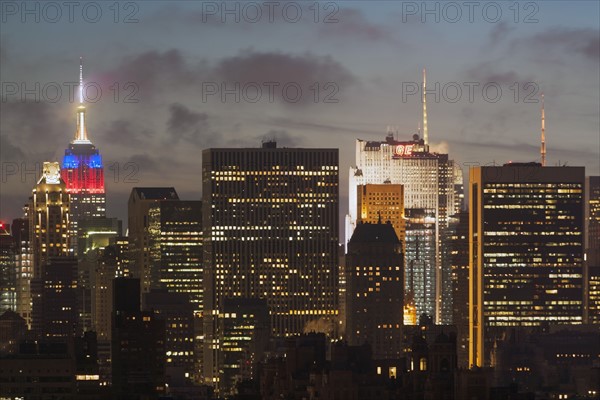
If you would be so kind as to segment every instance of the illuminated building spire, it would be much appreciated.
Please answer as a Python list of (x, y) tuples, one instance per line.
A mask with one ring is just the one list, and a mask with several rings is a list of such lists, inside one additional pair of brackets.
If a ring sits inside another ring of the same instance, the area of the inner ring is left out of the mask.
[(75, 139), (73, 143), (90, 143), (87, 134), (85, 120), (85, 114), (86, 110), (83, 102), (84, 98), (83, 93), (83, 72), (82, 57), (80, 57), (79, 76), (79, 100), (80, 104), (77, 109), (77, 128), (76, 135)]
[(545, 119), (544, 100), (544, 96), (542, 92), (541, 99), (542, 97), (541, 116), (541, 150), (540, 148), (541, 154), (541, 162), (542, 166), (546, 166), (546, 149), (545, 128)]
[(426, 97), (426, 71), (424, 67), (423, 72), (423, 134), (424, 144), (428, 146), (428, 131), (427, 118)]

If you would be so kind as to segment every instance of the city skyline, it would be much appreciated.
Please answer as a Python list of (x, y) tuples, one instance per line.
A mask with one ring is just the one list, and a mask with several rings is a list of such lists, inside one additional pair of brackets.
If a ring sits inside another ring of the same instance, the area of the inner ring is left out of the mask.
[(53, 398), (135, 400), (334, 400), (597, 399), (600, 392), (600, 43), (600, 3), (585, 0), (523, 1), (178, 1), (85, 2), (0, 1), (0, 398), (37, 400)]
[[(132, 186), (162, 186), (165, 167), (174, 172), (168, 177), (184, 199), (200, 199), (200, 186), (194, 177), (201, 167), (193, 153), (205, 148), (220, 146), (259, 147), (261, 139), (277, 139), (282, 147), (340, 147), (340, 169), (352, 167), (353, 139), (382, 140), (388, 126), (397, 127), (399, 140), (408, 140), (417, 132), (422, 110), (419, 92), (410, 96), (411, 84), (420, 84), (422, 67), (429, 71), (428, 92), (440, 84), (438, 96), (428, 93), (429, 137), (433, 149), (448, 153), (464, 168), (470, 165), (539, 160), (540, 137), (540, 94), (545, 93), (547, 157), (549, 164), (585, 165), (589, 175), (600, 174), (597, 158), (599, 120), (598, 73), (598, 4), (580, 1), (564, 10), (557, 2), (539, 4), (537, 10), (521, 9), (516, 23), (514, 11), (502, 4), (502, 18), (492, 24), (477, 11), (471, 24), (464, 9), (461, 18), (453, 24), (441, 10), (437, 17), (389, 5), (388, 14), (361, 2), (339, 3), (334, 24), (321, 21), (334, 10), (321, 10), (317, 25), (306, 7), (301, 20), (295, 24), (280, 18), (273, 22), (226, 19), (225, 24), (202, 15), (202, 6), (182, 2), (171, 8), (160, 2), (139, 5), (135, 24), (121, 21), (133, 11), (122, 10), (116, 25), (111, 10), (103, 9), (103, 18), (95, 25), (75, 16), (73, 27), (83, 28), (77, 38), (69, 37), (71, 46), (58, 46), (69, 23), (50, 23), (42, 16), (37, 24), (32, 17), (23, 24), (18, 15), (7, 15), (2, 30), (3, 119), (0, 123), (4, 187), (0, 199), (3, 219), (20, 215), (23, 194), (27, 194), (34, 179), (30, 171), (36, 163), (60, 159), (64, 143), (73, 136), (77, 95), (70, 102), (64, 84), (77, 82), (77, 60), (84, 57), (86, 81), (97, 83), (104, 90), (100, 101), (86, 104), (89, 135), (104, 154), (108, 212), (125, 221), (123, 206)], [(218, 93), (202, 100), (202, 84), (265, 82), (267, 78), (280, 83), (299, 82), (305, 93), (295, 104), (278, 96), (270, 103), (265, 90), (261, 102), (235, 101), (232, 96), (222, 102)], [(165, 27), (182, 17), (181, 33), (172, 31), (169, 40), (139, 40), (155, 23)], [(55, 92), (40, 93), (45, 85), (55, 82), (65, 90), (56, 102), (36, 102), (20, 88), (32, 89), (39, 83), (39, 96), (48, 100)], [(497, 103), (485, 100), (480, 89), (487, 83), (498, 83), (504, 92)], [(202, 37), (219, 34), (221, 47), (190, 42), (190, 38)], [(133, 35), (132, 41), (120, 46), (108, 45), (110, 37), (116, 33)], [(341, 215), (345, 215), (347, 181), (341, 179)], [(358, 59), (350, 43), (362, 46), (369, 61)], [(468, 82), (478, 83), (472, 104), (468, 99)], [(166, 144), (179, 155), (176, 159), (160, 152)], [(321, 84), (316, 104), (310, 86), (317, 81)], [(463, 92), (460, 101), (451, 102), (457, 84)], [(333, 104), (324, 101), (337, 88)], [(516, 101), (514, 82), (521, 88)], [(12, 83), (18, 83), (17, 94), (12, 94)], [(36, 140), (41, 131), (48, 142)], [(22, 122), (35, 113), (36, 121)], [(282, 32), (281, 38), (274, 38), (272, 32)], [(186, 31), (188, 39), (177, 40)], [(338, 85), (325, 89), (326, 82)], [(265, 73), (247, 71), (257, 68)]]

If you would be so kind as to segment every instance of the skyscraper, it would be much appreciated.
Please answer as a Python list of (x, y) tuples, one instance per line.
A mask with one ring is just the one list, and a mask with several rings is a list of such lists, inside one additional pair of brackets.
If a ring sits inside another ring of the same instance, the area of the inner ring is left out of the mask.
[(69, 233), (70, 222), (69, 207), (69, 195), (66, 190), (65, 182), (61, 177), (60, 168), (58, 162), (43, 162), (43, 173), (33, 190), (28, 207), (29, 211), (29, 222), (30, 244), (32, 249), (33, 277), (39, 279), (42, 275), (42, 269), (50, 257), (64, 257), (70, 254), (71, 237)]
[(218, 320), (226, 298), (263, 298), (267, 300), (271, 318), (270, 325), (272, 335), (287, 336), (302, 333), (307, 323), (317, 321), (334, 326), (337, 318), (338, 230), (338, 149), (277, 148), (275, 142), (265, 142), (261, 148), (225, 149), (208, 149), (203, 151), (203, 214), (205, 282), (204, 310), (205, 320), (205, 379), (207, 383), (217, 385), (219, 381), (220, 345), (222, 334)]
[(359, 223), (349, 243), (346, 258), (346, 337), (350, 345), (360, 345), (367, 342), (372, 346), (374, 359), (399, 359), (402, 355), (402, 335), (404, 296), (404, 263), (401, 243), (391, 223)]
[[(359, 218), (357, 208), (358, 196), (357, 189), (358, 185), (387, 183), (403, 185), (405, 215), (409, 214), (411, 209), (415, 209), (414, 215), (422, 215), (421, 220), (433, 218), (433, 245), (418, 248), (420, 260), (423, 264), (421, 269), (424, 280), (411, 278), (418, 291), (424, 294), (421, 302), (416, 302), (416, 314), (429, 314), (439, 323), (448, 323), (451, 319), (451, 309), (443, 304), (444, 295), (451, 294), (450, 272), (444, 273), (443, 269), (449, 271), (450, 267), (449, 261), (442, 258), (443, 234), (448, 225), (448, 217), (460, 211), (462, 200), (462, 175), (459, 169), (447, 155), (430, 151), (429, 142), (426, 97), (426, 73), (423, 69), (423, 95), (422, 100), (423, 138), (413, 134), (413, 141), (399, 141), (394, 138), (394, 134), (389, 131), (385, 141), (368, 141), (356, 139), (356, 166), (350, 168), (349, 177), (349, 214), (346, 219), (346, 244), (350, 238)], [(417, 254), (417, 248), (410, 249), (411, 244), (419, 244), (418, 236), (422, 233), (421, 224), (417, 224), (418, 232), (413, 232), (407, 228), (405, 233), (406, 241), (405, 267), (408, 271), (410, 264), (417, 260), (411, 254)], [(415, 290), (407, 286), (411, 280), (407, 280), (405, 289), (408, 295)]]
[(385, 222), (390, 221), (400, 242), (404, 245), (405, 241), (405, 226), (404, 203), (404, 197), (403, 186), (398, 184), (384, 183), (382, 184), (373, 184), (359, 185), (357, 189), (357, 208), (358, 206), (357, 215), (360, 222), (376, 223), (379, 221)]
[(543, 323), (556, 324), (581, 324), (583, 320), (583, 258), (584, 240), (583, 235), (584, 167), (543, 167), (538, 163), (512, 163), (499, 167), (475, 167), (470, 170), (470, 200), (469, 244), (470, 248), (469, 297), (469, 364), (477, 366), (489, 365), (490, 344), (498, 333), (509, 326), (537, 326)]
[[(69, 231), (73, 238), (80, 236), (78, 231), (80, 222), (84, 219), (92, 217), (106, 217), (106, 199), (104, 181), (104, 172), (101, 155), (98, 150), (88, 137), (86, 123), (86, 108), (84, 104), (84, 90), (82, 64), (80, 59), (79, 82), (79, 105), (77, 109), (77, 120), (75, 136), (65, 151), (62, 164), (61, 176), (65, 183), (67, 192), (70, 196), (70, 211), (71, 217)], [(78, 255), (78, 245), (77, 240), (73, 240), (71, 244), (73, 251), (73, 255)]]
[(586, 307), (586, 321), (591, 324), (600, 324), (600, 176), (588, 176), (586, 179), (585, 202), (585, 246), (586, 252), (585, 269), (586, 289), (585, 287)]
[(449, 251), (451, 264), (452, 296), (453, 323), (457, 329), (457, 356), (459, 368), (468, 368), (469, 311), (469, 212), (461, 212), (451, 218), (449, 232)]
[(0, 314), (7, 310), (16, 311), (16, 279), (17, 275), (16, 264), (16, 244), (14, 238), (10, 233), (10, 225), (0, 222)]
[(591, 256), (596, 259), (595, 264), (600, 265), (600, 183), (600, 176), (588, 176), (586, 179), (586, 186), (585, 199), (586, 215), (585, 219), (586, 229), (586, 249), (588, 249)]
[[(441, 251), (441, 231), (447, 227), (448, 216), (460, 211), (455, 209), (458, 203), (455, 198), (461, 194), (456, 192), (455, 164), (447, 155), (431, 152), (424, 140), (415, 135), (412, 141), (397, 141), (393, 134), (389, 133), (385, 141), (365, 141), (360, 139), (356, 141), (356, 166), (350, 169), (349, 190), (349, 214), (346, 220), (346, 241), (350, 238), (358, 219), (357, 211), (358, 197), (358, 185), (391, 183), (404, 185), (404, 203), (405, 215), (408, 219), (409, 209), (421, 210), (412, 214), (425, 214), (428, 220), (432, 217), (433, 237), (432, 245), (428, 247), (429, 254), (424, 253), (424, 246), (419, 247), (420, 260), (427, 260), (423, 267), (428, 280), (415, 282), (421, 292), (429, 291), (426, 301), (417, 305), (417, 314), (427, 313), (441, 321), (442, 295), (443, 286)], [(416, 253), (416, 248), (410, 250), (411, 243), (416, 244), (419, 233), (411, 231), (407, 225), (406, 230), (406, 256), (405, 261), (407, 270), (412, 259), (409, 253)], [(406, 287), (408, 293), (410, 288)]]
[(165, 393), (165, 321), (157, 317), (153, 312), (141, 311), (140, 302), (140, 280), (133, 278), (115, 278), (113, 282), (113, 294), (112, 333), (111, 337), (113, 398), (123, 400), (159, 397)]
[(142, 279), (142, 289), (144, 293), (154, 289), (165, 289), (171, 292), (187, 293), (196, 313), (202, 312), (203, 285), (202, 252), (202, 210), (200, 201), (188, 201), (180, 200), (174, 188), (132, 188), (128, 206), (129, 232), (135, 274)]
[(13, 220), (11, 228), (13, 239), (14, 237), (16, 248), (15, 260), (16, 274), (16, 311), (21, 317), (25, 319), (28, 326), (31, 326), (31, 304), (30, 281), (33, 276), (32, 255), (29, 220), (29, 205), (24, 206), (24, 216)]

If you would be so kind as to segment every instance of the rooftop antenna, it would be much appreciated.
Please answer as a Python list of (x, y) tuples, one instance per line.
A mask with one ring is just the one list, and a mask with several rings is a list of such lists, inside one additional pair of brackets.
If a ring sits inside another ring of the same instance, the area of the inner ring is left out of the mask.
[(542, 166), (546, 166), (546, 149), (545, 128), (545, 120), (544, 99), (544, 95), (542, 92), (541, 97), (542, 101), (541, 112), (541, 146), (540, 150), (541, 154), (541, 162)]
[(427, 118), (426, 97), (426, 70), (427, 69), (423, 68), (423, 135), (424, 143), (427, 147), (428, 143), (428, 131)]
[(77, 126), (76, 135), (74, 143), (90, 143), (87, 134), (85, 120), (85, 114), (86, 110), (84, 104), (83, 87), (83, 62), (82, 57), (80, 57), (79, 74), (79, 100), (80, 104), (77, 109)]

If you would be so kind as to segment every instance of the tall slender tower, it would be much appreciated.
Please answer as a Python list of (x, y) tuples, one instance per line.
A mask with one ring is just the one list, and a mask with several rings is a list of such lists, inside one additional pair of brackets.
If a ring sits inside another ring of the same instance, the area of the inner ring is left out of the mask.
[(546, 166), (546, 151), (545, 130), (545, 119), (544, 100), (544, 96), (542, 93), (541, 97), (542, 97), (541, 119), (541, 162), (542, 166)]
[[(86, 108), (84, 104), (84, 92), (82, 59), (80, 57), (79, 74), (79, 105), (77, 109), (77, 116), (75, 137), (71, 142), (65, 152), (62, 165), (61, 176), (65, 183), (67, 192), (70, 196), (70, 208), (71, 224), (69, 229), (71, 237), (77, 237), (79, 224), (82, 219), (93, 217), (106, 217), (105, 206), (106, 202), (104, 180), (104, 174), (102, 158), (98, 150), (88, 138), (85, 119), (86, 115)], [(77, 255), (77, 240), (72, 240), (71, 250), (73, 255)]]
[(424, 143), (427, 147), (428, 145), (428, 132), (427, 117), (426, 96), (426, 71), (424, 67), (423, 72), (423, 135)]

